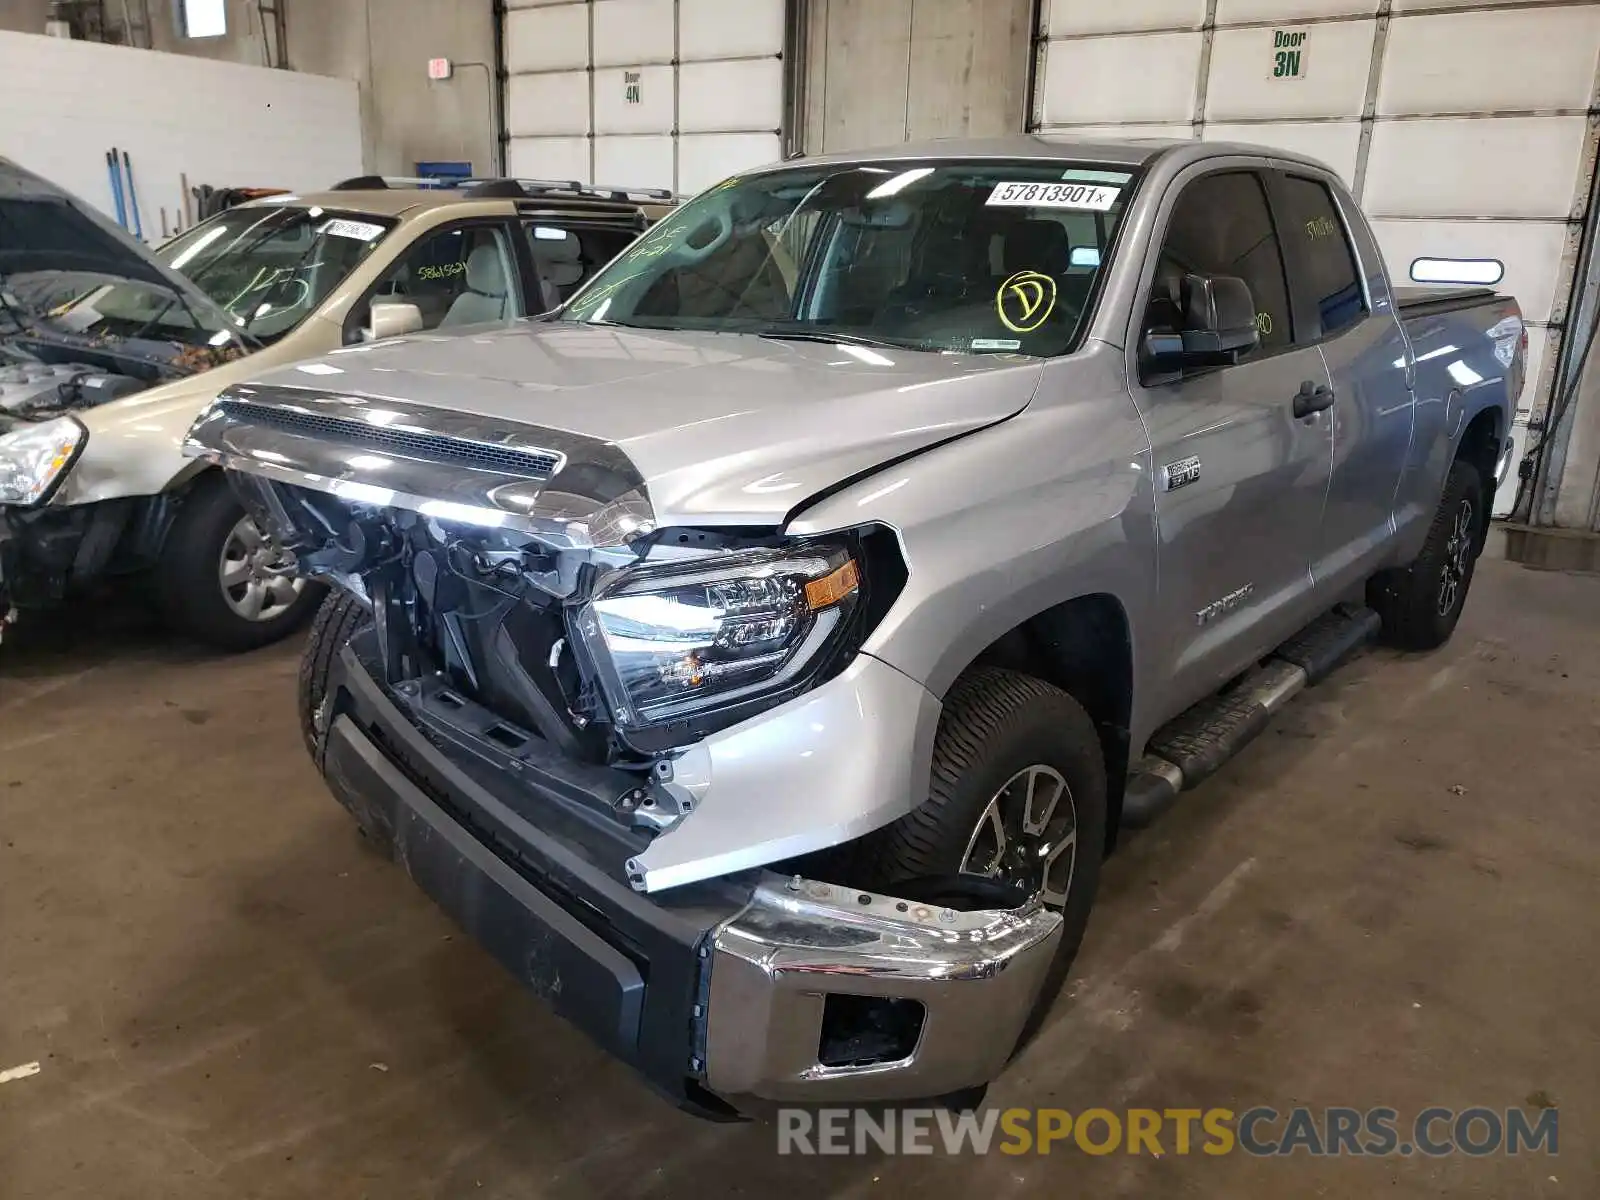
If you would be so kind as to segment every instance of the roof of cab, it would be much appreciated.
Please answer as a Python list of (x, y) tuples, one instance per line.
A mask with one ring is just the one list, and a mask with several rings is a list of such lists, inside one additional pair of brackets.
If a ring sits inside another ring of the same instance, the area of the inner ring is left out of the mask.
[(942, 138), (794, 159), (752, 171), (751, 175), (792, 167), (803, 168), (810, 165), (842, 165), (921, 160), (1087, 162), (1136, 168), (1150, 166), (1158, 156), (1165, 156), (1179, 169), (1195, 161), (1236, 155), (1267, 158), (1302, 165), (1332, 174), (1330, 167), (1315, 158), (1275, 147), (1242, 143), (1203, 141), (1187, 138), (1082, 139), (1060, 140), (1029, 134), (982, 138)]
[(1140, 166), (1169, 146), (1190, 144), (1190, 139), (1055, 140), (1028, 134), (983, 138), (939, 138), (791, 160), (782, 166), (802, 166), (809, 163), (846, 163), (889, 160), (943, 159), (998, 159), (1083, 160)]

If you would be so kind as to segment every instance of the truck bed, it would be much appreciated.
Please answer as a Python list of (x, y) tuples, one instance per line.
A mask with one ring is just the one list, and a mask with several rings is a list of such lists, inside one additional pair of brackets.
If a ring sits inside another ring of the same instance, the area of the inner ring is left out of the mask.
[(1473, 306), (1495, 299), (1506, 299), (1491, 288), (1479, 286), (1441, 285), (1437, 286), (1398, 286), (1393, 288), (1396, 304), (1402, 316), (1409, 317), (1444, 313)]

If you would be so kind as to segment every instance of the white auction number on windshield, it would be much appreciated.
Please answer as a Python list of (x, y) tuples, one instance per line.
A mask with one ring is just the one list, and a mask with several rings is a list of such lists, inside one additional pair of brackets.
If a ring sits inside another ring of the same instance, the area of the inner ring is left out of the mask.
[(1002, 182), (995, 185), (986, 201), (986, 206), (1014, 206), (1106, 211), (1112, 207), (1120, 192), (1120, 188), (1094, 184), (1068, 183)]

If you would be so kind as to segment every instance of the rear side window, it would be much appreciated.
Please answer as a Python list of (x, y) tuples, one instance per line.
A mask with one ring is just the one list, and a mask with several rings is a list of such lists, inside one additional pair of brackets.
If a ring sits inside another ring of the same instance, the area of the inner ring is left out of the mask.
[(576, 291), (580, 284), (628, 245), (636, 235), (633, 231), (592, 228), (572, 228), (529, 220), (524, 224), (541, 293), (538, 311), (548, 311), (560, 306)]
[(1284, 241), (1296, 249), (1292, 256), (1304, 278), (1299, 281), (1301, 292), (1310, 299), (1319, 325), (1303, 332), (1303, 342), (1333, 336), (1361, 319), (1366, 311), (1355, 260), (1329, 189), (1321, 182), (1289, 175), (1283, 179)]
[(1290, 310), (1282, 256), (1262, 182), (1255, 173), (1241, 171), (1207, 175), (1185, 187), (1174, 208), (1158, 261), (1147, 328), (1166, 323), (1162, 311), (1175, 304), (1184, 274), (1238, 276), (1249, 287), (1255, 306), (1261, 353), (1289, 345), (1291, 338)]

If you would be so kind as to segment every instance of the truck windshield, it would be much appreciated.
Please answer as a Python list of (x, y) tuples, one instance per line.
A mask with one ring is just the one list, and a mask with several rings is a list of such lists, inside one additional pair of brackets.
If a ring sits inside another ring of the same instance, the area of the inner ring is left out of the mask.
[(393, 226), (392, 221), (367, 215), (288, 205), (255, 205), (229, 210), (161, 246), (155, 253), (167, 266), (183, 274), (240, 323), (240, 328), (257, 341), (267, 344), (287, 334), (313, 311), (369, 255)]
[(561, 320), (657, 329), (712, 331), (896, 346), (927, 351), (1060, 355), (1075, 348), (1098, 275), (1132, 191), (1134, 171), (1098, 164), (1040, 160), (984, 161), (898, 161), (785, 169), (729, 180), (702, 194), (649, 231), (593, 279), (558, 315)]

